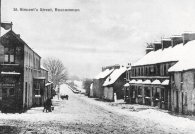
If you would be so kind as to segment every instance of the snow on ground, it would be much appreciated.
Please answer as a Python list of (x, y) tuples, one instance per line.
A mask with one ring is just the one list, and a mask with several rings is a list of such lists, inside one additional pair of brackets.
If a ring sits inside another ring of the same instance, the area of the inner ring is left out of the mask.
[[(115, 111), (115, 112), (131, 116), (144, 120), (147, 124), (148, 121), (151, 121), (157, 124), (159, 124), (163, 126), (167, 126), (178, 129), (178, 130), (185, 131), (187, 130), (190, 133), (194, 132), (195, 134), (195, 127), (192, 126), (195, 126), (195, 121), (191, 120), (188, 118), (181, 117), (170, 115), (167, 110), (161, 110), (156, 107), (147, 106), (143, 105), (137, 105), (139, 104), (134, 105), (128, 104), (124, 104), (124, 101), (122, 105), (123, 106), (116, 104), (118, 103), (110, 102), (101, 102), (91, 101), (86, 100), (91, 103), (96, 103), (96, 105), (98, 105), (102, 106), (106, 109), (108, 110)], [(124, 106), (128, 107), (130, 108), (124, 108)], [(96, 98), (89, 98), (95, 100), (94, 99)], [(84, 98), (87, 99), (89, 99), (88, 98)], [(119, 101), (120, 103), (122, 102), (120, 101)], [(136, 110), (131, 110), (134, 109)], [(110, 107), (111, 106), (113, 107)], [(166, 127), (165, 128), (166, 130)]]
[(85, 93), (87, 91), (83, 89), (83, 85), (82, 81), (80, 81), (74, 80), (74, 84), (76, 85), (77, 90), (79, 90), (83, 93)]
[[(98, 101), (98, 98), (89, 98), (81, 94), (75, 94), (69, 89), (67, 85), (62, 85), (59, 90), (63, 92), (70, 96), (69, 100), (61, 100), (56, 97), (53, 99), (54, 111), (49, 113), (42, 113), (43, 107), (38, 107), (32, 108), (25, 113), (19, 114), (4, 114), (0, 113), (0, 126), (4, 125), (13, 126), (21, 129), (30, 130), (32, 129), (34, 132), (51, 134), (56, 133), (56, 134), (63, 133), (121, 133), (137, 133), (135, 134), (144, 133), (186, 133), (190, 134), (195, 132), (195, 122), (187, 118), (179, 117), (170, 115), (167, 111), (160, 110), (155, 107), (146, 106), (142, 105), (135, 105), (125, 104), (122, 99), (117, 102), (119, 103)], [(131, 109), (137, 109), (134, 111)]]

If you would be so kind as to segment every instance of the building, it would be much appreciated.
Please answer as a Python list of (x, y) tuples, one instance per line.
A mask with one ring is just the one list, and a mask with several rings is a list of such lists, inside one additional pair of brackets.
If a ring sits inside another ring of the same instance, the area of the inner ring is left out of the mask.
[(109, 75), (115, 70), (110, 68), (108, 68), (104, 70), (93, 79), (93, 91), (91, 91), (90, 95), (94, 97), (101, 98), (103, 98), (103, 86), (104, 82)]
[(128, 95), (130, 99), (129, 98), (130, 103), (136, 103), (145, 105), (158, 106), (159, 108), (171, 110), (172, 108), (172, 89), (170, 81), (171, 79), (170, 74), (168, 71), (168, 69), (177, 63), (185, 55), (182, 55), (185, 46), (184, 44), (189, 41), (195, 39), (195, 38), (194, 34), (192, 34), (186, 33), (181, 36), (171, 36), (173, 37), (167, 39), (163, 39), (159, 42), (153, 42), (154, 50), (149, 52), (143, 57), (135, 63), (132, 65), (130, 83), (129, 81), (130, 87), (130, 91)]
[(119, 99), (123, 99), (124, 97), (123, 87), (125, 83), (126, 69), (126, 67), (120, 67), (119, 69), (115, 69), (106, 79), (103, 85), (103, 93), (104, 99), (111, 101), (114, 101), (114, 95), (116, 95), (116, 98)]
[(195, 63), (194, 61), (195, 57), (194, 53), (195, 47), (195, 41), (190, 41), (185, 44), (184, 45), (183, 50), (181, 53), (181, 55), (183, 55), (182, 59), (178, 60), (180, 61), (178, 62), (168, 70), (170, 74), (171, 78), (171, 102), (171, 107), (172, 105), (171, 111), (173, 112), (177, 112), (183, 114), (195, 114), (195, 70)]
[[(45, 85), (41, 86), (37, 84), (38, 87), (34, 86), (37, 80), (38, 82), (41, 77), (41, 70), (40, 65), (41, 57), (35, 52), (21, 39), (19, 35), (10, 30), (5, 33), (0, 39), (0, 93), (0, 97), (1, 109), (6, 112), (21, 112), (35, 105), (35, 100), (37, 92), (39, 91), (41, 95), (42, 90), (36, 91), (34, 89), (41, 88), (45, 89)], [(45, 77), (44, 82), (47, 76), (43, 76)], [(47, 81), (44, 83), (47, 84)]]

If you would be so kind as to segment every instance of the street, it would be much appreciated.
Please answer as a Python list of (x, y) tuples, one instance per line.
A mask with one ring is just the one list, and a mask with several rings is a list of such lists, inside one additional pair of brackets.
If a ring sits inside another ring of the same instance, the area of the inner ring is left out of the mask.
[[(5, 134), (42, 134), (59, 134), (76, 133), (80, 134), (84, 133), (91, 134), (97, 133), (98, 134), (102, 133), (106, 134), (111, 133), (128, 133), (143, 134), (152, 133), (156, 134), (173, 133), (195, 133), (194, 125), (194, 121), (186, 120), (192, 125), (182, 127), (182, 121), (186, 121), (183, 118), (177, 121), (177, 117), (173, 117), (173, 119), (170, 119), (170, 122), (164, 123), (162, 121), (153, 119), (147, 119), (152, 115), (147, 115), (147, 113), (141, 112), (132, 112), (107, 105), (107, 103), (90, 98), (81, 94), (73, 94), (67, 85), (62, 85), (59, 92), (70, 95), (68, 100), (58, 100), (56, 96), (53, 100), (54, 111), (47, 113), (42, 111), (44, 107), (39, 107), (33, 108), (29, 110), (25, 113), (19, 114), (4, 114), (0, 113), (0, 133)], [(177, 125), (169, 125), (172, 124), (176, 124), (178, 121), (181, 126)], [(164, 118), (169, 117), (167, 114)], [(174, 118), (175, 122), (176, 123), (172, 123)]]

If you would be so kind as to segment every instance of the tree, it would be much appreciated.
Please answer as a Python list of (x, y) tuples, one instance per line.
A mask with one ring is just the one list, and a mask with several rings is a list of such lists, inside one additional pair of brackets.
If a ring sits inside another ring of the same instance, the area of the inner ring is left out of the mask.
[(43, 60), (43, 66), (48, 70), (48, 74), (49, 80), (53, 82), (54, 84), (54, 88), (58, 85), (59, 85), (64, 82), (68, 79), (68, 70), (63, 64), (60, 60), (52, 57), (50, 57)]
[(84, 81), (83, 79), (83, 87), (86, 91), (86, 92), (88, 95), (90, 90), (90, 86), (93, 82), (93, 80), (91, 79), (87, 79), (87, 77)]

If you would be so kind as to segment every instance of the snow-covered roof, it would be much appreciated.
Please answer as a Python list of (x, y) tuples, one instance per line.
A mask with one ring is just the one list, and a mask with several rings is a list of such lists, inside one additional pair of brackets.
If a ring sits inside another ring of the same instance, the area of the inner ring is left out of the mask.
[(108, 70), (110, 69), (106, 69), (106, 70), (98, 74), (95, 78), (95, 79), (99, 79), (104, 78), (111, 74), (114, 70), (115, 69)]
[(181, 55), (180, 59), (175, 65), (168, 69), (170, 70), (167, 71), (172, 72), (184, 71), (186, 70), (195, 69), (195, 61), (194, 63), (195, 57), (194, 51), (195, 49), (195, 40), (191, 41), (190, 41), (185, 44), (183, 48), (183, 52), (179, 54)]
[(128, 83), (132, 84), (136, 83), (136, 80), (134, 79), (132, 80)]
[(41, 69), (48, 71), (43, 65), (41, 65)]
[(11, 30), (12, 29), (6, 30), (5, 29), (1, 27), (1, 36), (2, 36)]
[(53, 83), (46, 83), (45, 86), (48, 86), (52, 84)]
[(183, 47), (184, 49), (185, 45), (184, 46), (182, 42), (181, 44), (179, 44), (173, 47), (171, 46), (167, 48), (163, 49), (165, 50), (160, 49), (156, 51), (152, 51), (147, 54), (144, 56), (142, 58), (132, 65), (133, 66), (137, 66), (148, 65), (160, 63), (167, 62), (175, 61), (179, 61), (179, 60), (183, 55), (180, 54), (183, 52)]
[(131, 66), (130, 65), (127, 69), (127, 71), (131, 70)]
[(165, 80), (160, 84), (163, 85), (169, 85), (169, 80)]
[(139, 80), (135, 83), (138, 84), (142, 84), (144, 82), (141, 80)]
[(146, 80), (141, 84), (151, 84), (151, 81), (150, 80)]
[(104, 86), (106, 86), (114, 84), (115, 81), (124, 73), (125, 73), (126, 69), (126, 67), (120, 67), (119, 69), (115, 69), (112, 73), (105, 81), (103, 85)]
[(130, 85), (131, 84), (127, 83), (123, 86), (125, 87), (129, 87)]
[(162, 83), (160, 81), (156, 79), (157, 80), (155, 80), (150, 84), (159, 85)]
[(6, 74), (10, 75), (8, 74), (13, 75), (20, 75), (20, 73), (18, 72), (3, 72), (2, 70), (1, 74)]

